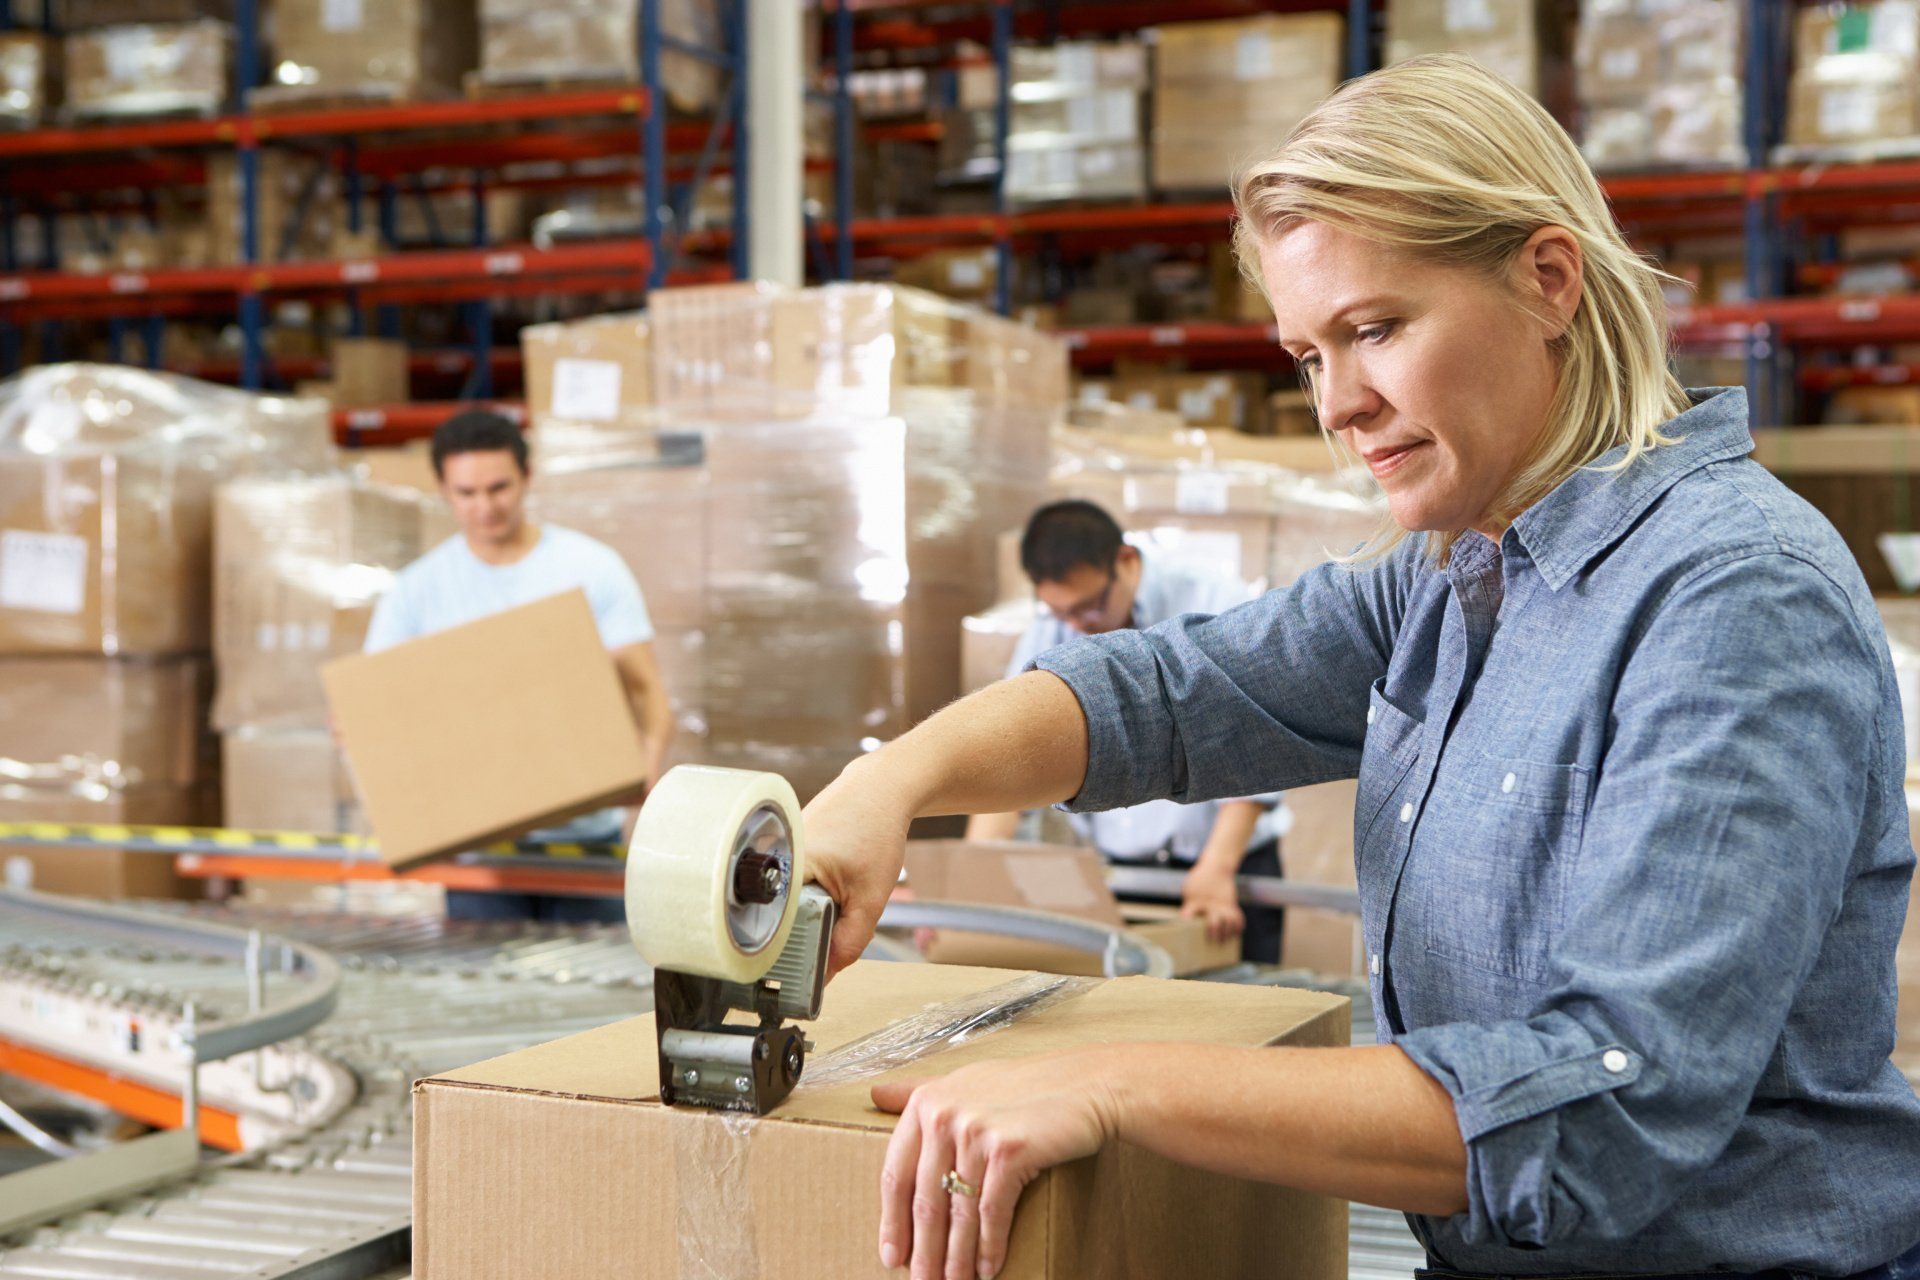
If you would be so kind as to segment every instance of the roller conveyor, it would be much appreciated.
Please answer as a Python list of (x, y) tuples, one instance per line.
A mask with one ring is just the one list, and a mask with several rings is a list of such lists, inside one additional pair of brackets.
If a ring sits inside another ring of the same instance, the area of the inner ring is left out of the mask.
[[(244, 967), (195, 954), (189, 935), (202, 925), (260, 931), (270, 960), (276, 940), (324, 953), (338, 964), (338, 990), (329, 1017), (297, 1038), (201, 1068), (201, 1102), (234, 1115), (241, 1149), (205, 1159), (192, 1173), (147, 1191), (0, 1238), (0, 1280), (208, 1280), (241, 1277), (245, 1280), (400, 1280), (407, 1275), (411, 1161), (410, 1084), (415, 1079), (644, 1012), (652, 1006), (651, 975), (618, 926), (563, 927), (156, 904), (146, 914), (181, 927), (179, 946), (129, 940), (112, 920), (88, 927), (68, 918), (48, 919), (0, 894), (0, 1039), (15, 1041), (26, 1029), (6, 1013), (5, 992), (29, 986), (94, 1011), (86, 1058), (114, 1064), (129, 1019), (150, 1030), (175, 1024), (190, 1002), (203, 1028), (245, 1018), (252, 998)], [(1422, 1257), (1399, 1215), (1354, 1206), (1351, 1273), (1367, 1277), (1407, 1277)], [(155, 1087), (179, 1093), (185, 1067), (144, 1062)], [(302, 978), (267, 965), (267, 997), (291, 998)], [(1363, 989), (1345, 983), (1337, 989), (1356, 998), (1355, 1042), (1372, 1040)], [(1221, 975), (1234, 980), (1299, 983), (1306, 975), (1247, 969)]]

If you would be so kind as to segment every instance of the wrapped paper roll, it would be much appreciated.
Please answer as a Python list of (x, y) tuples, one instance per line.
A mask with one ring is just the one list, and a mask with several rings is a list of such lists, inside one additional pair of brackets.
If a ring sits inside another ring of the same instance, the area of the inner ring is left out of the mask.
[(669, 771), (646, 798), (628, 852), (625, 892), (627, 916), (634, 945), (653, 967), (746, 984), (764, 977), (786, 944), (805, 874), (797, 797), (789, 784), (776, 774), (702, 766), (679, 766)]

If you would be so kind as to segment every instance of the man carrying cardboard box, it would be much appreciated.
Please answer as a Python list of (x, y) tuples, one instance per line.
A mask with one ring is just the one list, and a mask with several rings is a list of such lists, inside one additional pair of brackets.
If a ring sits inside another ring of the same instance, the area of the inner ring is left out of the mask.
[[(1184, 613), (1216, 613), (1247, 601), (1253, 591), (1233, 574), (1147, 556), (1126, 542), (1117, 521), (1096, 503), (1069, 499), (1044, 506), (1032, 515), (1020, 543), (1021, 564), (1048, 612), (1036, 617), (1014, 652), (1005, 676), (1018, 677), (1037, 656), (1078, 636), (1149, 627)], [(1283, 915), (1279, 908), (1241, 907), (1234, 878), (1240, 873), (1280, 876), (1279, 839), (1291, 822), (1279, 794), (1183, 805), (1165, 799), (1104, 813), (1068, 815), (1076, 831), (1113, 863), (1187, 867), (1181, 914), (1205, 918), (1214, 941), (1239, 934), (1245, 959), (1278, 963)], [(1011, 840), (1020, 822), (1020, 813), (982, 814), (968, 819), (968, 840)]]
[[(402, 570), (375, 608), (364, 647), (370, 653), (577, 588), (585, 592), (601, 640), (612, 654), (645, 749), (650, 783), (658, 778), (673, 729), (671, 710), (651, 643), (654, 632), (640, 588), (618, 553), (585, 535), (550, 524), (533, 524), (524, 515), (530, 472), (526, 441), (515, 424), (494, 412), (466, 411), (447, 419), (434, 434), (431, 454), (434, 471), (460, 531)], [(448, 915), (458, 918), (622, 919), (622, 904), (617, 900), (449, 892)], [(619, 840), (626, 812), (615, 807), (536, 835), (559, 840), (590, 842)]]

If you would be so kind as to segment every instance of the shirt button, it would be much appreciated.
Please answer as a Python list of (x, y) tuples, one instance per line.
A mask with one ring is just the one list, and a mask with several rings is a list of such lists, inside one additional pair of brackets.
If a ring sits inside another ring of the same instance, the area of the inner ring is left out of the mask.
[(1366, 720), (1368, 725), (1372, 725), (1375, 721), (1377, 708), (1370, 706), (1367, 711)]
[(1624, 1051), (1617, 1049), (1611, 1049), (1604, 1053), (1601, 1060), (1603, 1068), (1608, 1072), (1614, 1074), (1622, 1074), (1628, 1069), (1629, 1061), (1628, 1055)]
[(1399, 821), (1404, 824), (1411, 821), (1413, 814), (1413, 808), (1412, 803), (1408, 802), (1403, 804), (1399, 814)]
[(1381, 959), (1378, 953), (1373, 953), (1370, 958), (1369, 966), (1371, 975), (1379, 976), (1381, 970)]
[(1517, 775), (1512, 772), (1508, 772), (1504, 777), (1501, 784), (1501, 789), (1503, 793), (1511, 793), (1514, 789), (1517, 783)]

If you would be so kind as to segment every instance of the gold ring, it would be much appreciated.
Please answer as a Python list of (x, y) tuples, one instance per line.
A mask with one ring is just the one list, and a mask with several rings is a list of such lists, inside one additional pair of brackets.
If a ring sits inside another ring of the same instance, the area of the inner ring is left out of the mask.
[(973, 1186), (962, 1179), (956, 1170), (950, 1170), (942, 1177), (940, 1185), (948, 1194), (970, 1197), (978, 1197), (978, 1190)]

